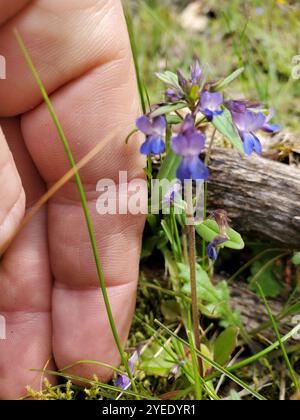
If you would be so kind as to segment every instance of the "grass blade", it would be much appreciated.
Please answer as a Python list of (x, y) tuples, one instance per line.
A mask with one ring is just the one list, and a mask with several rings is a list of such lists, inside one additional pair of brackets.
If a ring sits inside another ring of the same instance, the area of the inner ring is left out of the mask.
[[(208, 363), (214, 367), (217, 371), (223, 374), (237, 384), (247, 391), (256, 398), (261, 401), (266, 400), (266, 398), (262, 396), (257, 392), (240, 379), (214, 361), (209, 358), (203, 354), (195, 348), (194, 349), (198, 356), (202, 358), (202, 360)], [(184, 345), (189, 346), (189, 343), (174, 333), (172, 331), (157, 320), (154, 321), (158, 324), (158, 325), (172, 336), (183, 343)]]
[(133, 22), (131, 14), (129, 10), (125, 8), (125, 14), (131, 47), (134, 62), (137, 81), (138, 88), (143, 112), (145, 115), (147, 111), (147, 102), (149, 102), (148, 94), (147, 93), (141, 75), (139, 61), (137, 45), (135, 39), (133, 27)]
[(280, 346), (281, 350), (292, 380), (293, 380), (294, 385), (297, 390), (300, 388), (299, 383), (294, 370), (289, 359), (286, 349), (283, 342), (282, 341), (281, 335), (277, 324), (270, 307), (267, 301), (266, 297), (260, 284), (256, 283), (256, 287), (257, 286), (267, 311), (274, 330)]

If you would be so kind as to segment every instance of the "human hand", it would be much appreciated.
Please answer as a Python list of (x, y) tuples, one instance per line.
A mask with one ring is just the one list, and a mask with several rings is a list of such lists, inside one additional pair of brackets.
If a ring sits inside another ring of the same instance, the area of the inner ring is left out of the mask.
[[(131, 141), (127, 147), (124, 140), (140, 111), (130, 47), (120, 0), (15, 0), (11, 2), (0, 0), (0, 51), (7, 61), (7, 80), (0, 80), (0, 122), (3, 131), (0, 135), (0, 247), (12, 237), (24, 215), (25, 208), (30, 209), (40, 196), (69, 170), (69, 164), (50, 116), (16, 41), (13, 31), (16, 27), (23, 38), (61, 121), (77, 162), (117, 126), (121, 133), (80, 173), (85, 187), (112, 309), (122, 343), (126, 341), (134, 308), (141, 239), (144, 222), (144, 216), (121, 215), (99, 216), (96, 211), (96, 184), (102, 177), (118, 181), (118, 171), (128, 171), (128, 180), (143, 176), (144, 162), (138, 152), (138, 142)], [(85, 221), (75, 182), (71, 181), (62, 188), (19, 234), (2, 258), (0, 268), (0, 315), (6, 318), (7, 340), (0, 340), (0, 399), (13, 399), (25, 394), (27, 384), (39, 390), (42, 375), (31, 369), (59, 369), (83, 359), (98, 360), (113, 365), (119, 364), (119, 357), (107, 319)], [(112, 373), (99, 367), (82, 364), (71, 370), (79, 376), (89, 377), (95, 373), (105, 382)]]

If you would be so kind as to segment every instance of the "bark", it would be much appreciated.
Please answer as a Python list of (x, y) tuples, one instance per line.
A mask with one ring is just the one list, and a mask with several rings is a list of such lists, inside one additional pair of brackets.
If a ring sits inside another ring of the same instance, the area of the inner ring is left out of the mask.
[[(246, 329), (250, 332), (260, 328), (265, 323), (269, 322), (270, 320), (265, 307), (259, 297), (254, 292), (250, 291), (248, 285), (241, 282), (237, 281), (230, 286), (231, 302), (232, 309), (239, 311), (242, 322)], [(285, 335), (297, 325), (296, 318), (292, 315), (283, 319), (279, 326), (281, 335)], [(274, 316), (280, 314), (283, 308), (285, 303), (283, 299), (279, 299), (268, 298), (268, 302)], [(272, 341), (275, 341), (276, 337), (272, 327), (264, 329), (261, 334), (265, 337)]]
[(209, 209), (226, 209), (232, 221), (232, 226), (241, 233), (250, 238), (275, 243), (283, 247), (300, 249), (300, 169), (281, 163), (255, 156), (248, 158), (240, 156), (237, 151), (225, 149), (213, 149), (209, 167), (212, 174), (209, 179), (208, 198)]

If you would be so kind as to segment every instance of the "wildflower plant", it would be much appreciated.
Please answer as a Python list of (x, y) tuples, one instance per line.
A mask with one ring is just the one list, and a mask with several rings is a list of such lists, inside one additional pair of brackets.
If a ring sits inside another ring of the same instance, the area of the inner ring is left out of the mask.
[[(205, 313), (213, 304), (218, 305), (230, 328), (238, 328), (247, 341), (246, 334), (237, 314), (232, 313), (228, 305), (228, 286), (223, 283), (215, 288), (209, 277), (212, 273), (220, 248), (242, 249), (245, 245), (240, 235), (230, 227), (230, 219), (225, 209), (217, 209), (207, 216), (207, 187), (210, 175), (209, 163), (216, 132), (224, 136), (241, 155), (249, 156), (255, 153), (261, 156), (262, 146), (257, 132), (261, 130), (270, 133), (276, 132), (281, 128), (272, 122), (274, 111), (257, 102), (232, 100), (226, 89), (245, 69), (239, 69), (228, 77), (218, 81), (209, 81), (207, 68), (200, 66), (200, 62), (196, 57), (187, 76), (179, 69), (176, 73), (169, 71), (155, 74), (166, 87), (163, 93), (164, 99), (160, 104), (149, 105), (149, 109), (136, 122), (136, 129), (146, 136), (141, 147), (141, 153), (148, 155), (148, 166), (147, 173), (150, 181), (155, 178), (172, 182), (172, 187), (162, 193), (160, 209), (170, 205), (170, 212), (159, 216), (149, 215), (148, 221), (156, 239), (145, 243), (149, 248), (144, 255), (150, 255), (155, 244), (162, 252), (172, 279), (172, 285), (175, 291), (184, 290), (191, 295), (191, 308), (185, 303), (180, 302), (184, 314), (183, 319), (190, 320), (190, 326), (193, 330), (191, 346), (199, 350), (203, 348), (200, 326), (199, 309), (206, 306)], [(195, 182), (205, 185), (203, 196), (203, 220), (194, 220), (194, 212), (198, 198), (195, 194)], [(194, 373), (202, 378), (205, 370), (202, 359), (195, 354), (193, 360)], [(179, 200), (178, 196), (184, 190), (184, 200)], [(202, 250), (198, 249), (198, 240), (202, 240)], [(155, 169), (156, 162), (161, 162)], [(180, 213), (177, 207), (184, 211)], [(212, 133), (209, 140), (208, 133)]]

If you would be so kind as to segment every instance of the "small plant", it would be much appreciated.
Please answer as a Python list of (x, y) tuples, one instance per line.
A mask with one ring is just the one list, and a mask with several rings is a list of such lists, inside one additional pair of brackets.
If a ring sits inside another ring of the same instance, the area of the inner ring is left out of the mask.
[[(155, 244), (162, 252), (171, 276), (175, 291), (185, 290), (191, 297), (191, 307), (193, 330), (193, 344), (197, 350), (203, 349), (201, 342), (199, 308), (206, 305), (206, 313), (222, 313), (222, 320), (226, 319), (227, 326), (243, 329), (238, 315), (231, 312), (228, 300), (229, 293), (226, 284), (214, 286), (209, 278), (213, 271), (213, 265), (221, 248), (243, 249), (244, 245), (241, 236), (230, 227), (230, 220), (225, 210), (217, 209), (207, 216), (207, 183), (210, 174), (208, 167), (215, 137), (217, 131), (227, 138), (240, 153), (249, 156), (255, 152), (260, 155), (263, 149), (256, 133), (259, 129), (269, 133), (277, 132), (281, 127), (271, 123), (274, 112), (257, 102), (228, 99), (226, 89), (244, 70), (239, 69), (225, 79), (218, 81), (209, 81), (207, 69), (201, 68), (199, 60), (195, 58), (187, 78), (179, 69), (176, 73), (169, 71), (157, 73), (157, 77), (166, 85), (163, 103), (148, 106), (149, 110), (136, 121), (137, 130), (146, 136), (139, 152), (148, 156), (147, 174), (150, 182), (155, 177), (160, 180), (166, 179), (172, 183), (172, 187), (167, 191), (163, 191), (159, 207), (162, 211), (163, 219), (150, 215), (148, 219), (157, 241), (151, 242), (152, 249)], [(188, 330), (190, 309), (185, 303), (180, 302)], [(202, 379), (205, 371), (202, 359), (194, 355), (198, 363), (198, 373)], [(156, 176), (153, 170), (153, 159), (151, 155), (158, 156), (160, 167)], [(199, 200), (203, 207), (201, 220), (195, 219), (195, 208), (199, 207)], [(197, 234), (202, 240), (203, 245), (201, 259), (197, 250)], [(167, 203), (170, 207), (170, 212), (164, 211)], [(184, 201), (181, 195), (184, 190)], [(210, 142), (206, 140), (210, 134)], [(205, 159), (201, 158), (205, 152)]]

